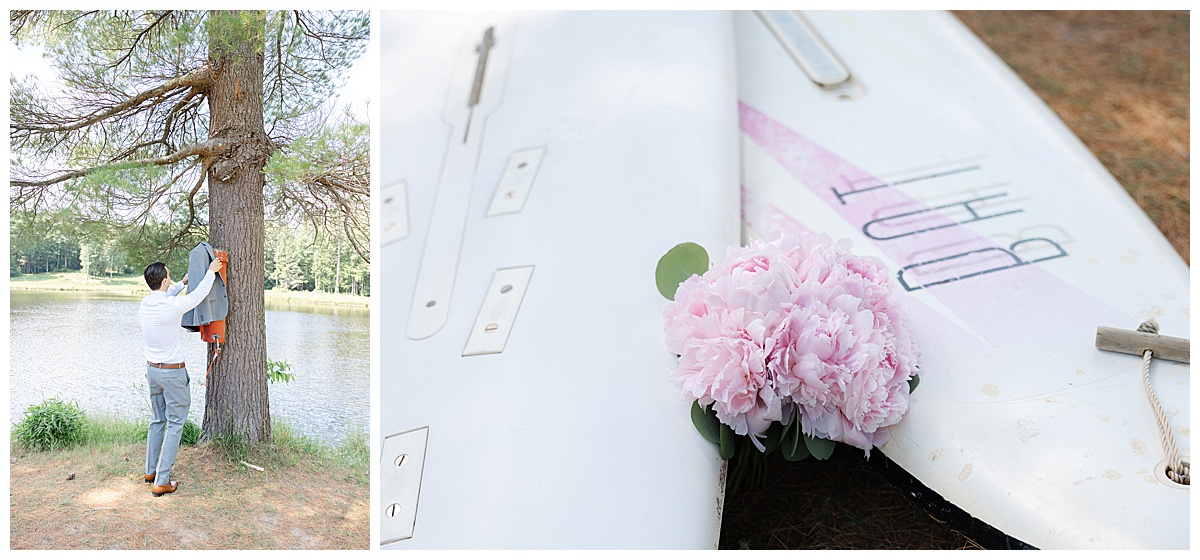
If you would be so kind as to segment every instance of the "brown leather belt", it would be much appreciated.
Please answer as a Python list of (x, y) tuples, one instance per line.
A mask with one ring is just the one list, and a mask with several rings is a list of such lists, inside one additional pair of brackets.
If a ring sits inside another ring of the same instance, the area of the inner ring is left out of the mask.
[(172, 364), (164, 363), (158, 363), (148, 362), (149, 367), (155, 367), (161, 369), (180, 369), (185, 367), (185, 363), (176, 363)]

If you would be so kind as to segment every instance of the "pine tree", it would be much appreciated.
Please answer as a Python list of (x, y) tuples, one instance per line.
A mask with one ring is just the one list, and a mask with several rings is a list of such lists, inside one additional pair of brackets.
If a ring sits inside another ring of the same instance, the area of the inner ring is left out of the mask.
[[(364, 12), (165, 11), (11, 11), (10, 35), (17, 44), (41, 44), (60, 77), (61, 85), (41, 84), (29, 77), (12, 77), (10, 137), (11, 150), (10, 209), (33, 212), (71, 207), (82, 220), (109, 224), (115, 230), (154, 230), (170, 223), (171, 236), (146, 235), (146, 243), (157, 243), (161, 261), (197, 235), (230, 254), (228, 336), (208, 380), (202, 437), (235, 436), (252, 443), (270, 439), (264, 299), (264, 221), (268, 183), (264, 168), (274, 154), (288, 154), (292, 141), (323, 136), (321, 108), (342, 80), (338, 77), (366, 47), (370, 16)], [(370, 183), (316, 182), (295, 188), (303, 178), (283, 178), (289, 197), (272, 196), (272, 202), (300, 207), (315, 200), (346, 200), (348, 206), (365, 205)], [(295, 208), (273, 207), (269, 212), (286, 214)]]

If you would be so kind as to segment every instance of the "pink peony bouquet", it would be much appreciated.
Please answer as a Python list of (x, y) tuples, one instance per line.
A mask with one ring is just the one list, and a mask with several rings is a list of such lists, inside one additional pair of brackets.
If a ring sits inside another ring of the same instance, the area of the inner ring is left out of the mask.
[[(888, 271), (878, 258), (852, 254), (848, 239), (835, 243), (826, 235), (786, 234), (776, 240), (729, 248), (723, 261), (708, 270), (707, 255), (697, 244), (680, 244), (659, 262), (659, 288), (671, 301), (664, 309), (666, 344), (680, 358), (671, 376), (686, 395), (695, 400), (692, 419), (707, 438), (722, 444), (722, 455), (728, 457), (722, 437), (747, 436), (760, 452), (770, 452), (782, 443), (788, 459), (799, 460), (810, 454), (801, 445), (801, 433), (814, 454), (825, 445), (832, 453), (832, 441), (840, 441), (868, 452), (889, 441), (888, 427), (898, 422), (908, 408), (910, 391), (915, 388), (918, 352), (906, 323)], [(705, 426), (706, 413), (722, 425)]]

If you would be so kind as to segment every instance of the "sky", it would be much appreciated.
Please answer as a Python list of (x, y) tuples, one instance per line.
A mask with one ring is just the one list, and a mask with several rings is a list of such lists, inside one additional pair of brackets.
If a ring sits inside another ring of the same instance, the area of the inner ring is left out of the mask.
[[(345, 83), (339, 88), (327, 107), (329, 118), (334, 122), (341, 118), (341, 109), (348, 104), (358, 120), (375, 124), (378, 113), (378, 89), (379, 77), (378, 38), (373, 36), (368, 47), (345, 73)], [(7, 59), (1, 67), (7, 67), (10, 76), (21, 77), (33, 73), (44, 87), (53, 89), (58, 82), (56, 72), (43, 58), (43, 49), (39, 46), (30, 45), (22, 49), (16, 47), (10, 40)], [(6, 204), (0, 211), (0, 224), (9, 229), (9, 209)], [(9, 254), (9, 235), (0, 237), (0, 251)], [(47, 160), (41, 163), (49, 169), (56, 169), (64, 167), (61, 163)], [(12, 163), (10, 151), (10, 159), (5, 164), (5, 175), (9, 174), (8, 165)], [(7, 102), (9, 88), (4, 86), (4, 97)], [(3, 294), (6, 306), (8, 292), (4, 289)]]
[[(357, 59), (346, 75), (347, 81), (338, 91), (338, 107), (350, 102), (353, 110), (361, 118), (366, 118), (368, 101), (378, 95), (378, 54), (376, 48), (368, 48), (366, 52)], [(46, 86), (57, 82), (55, 71), (42, 59), (43, 49), (39, 46), (29, 46), (19, 48), (10, 42), (8, 67), (11, 75), (20, 77), (32, 73)]]

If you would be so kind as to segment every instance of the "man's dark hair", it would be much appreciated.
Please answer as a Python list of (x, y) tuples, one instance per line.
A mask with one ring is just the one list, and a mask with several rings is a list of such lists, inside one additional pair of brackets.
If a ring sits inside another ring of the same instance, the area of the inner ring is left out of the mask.
[(163, 281), (167, 276), (167, 272), (166, 265), (162, 262), (154, 262), (146, 267), (144, 274), (145, 280), (152, 290), (156, 290), (160, 288)]

